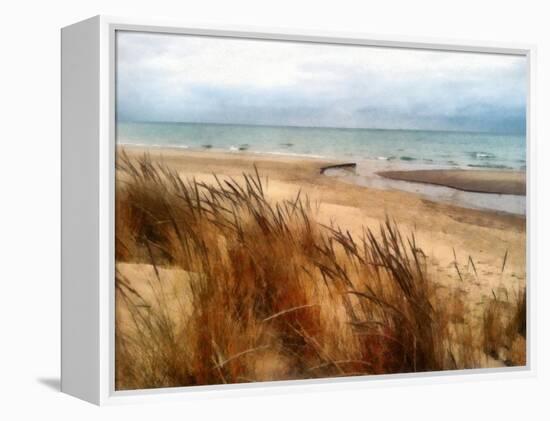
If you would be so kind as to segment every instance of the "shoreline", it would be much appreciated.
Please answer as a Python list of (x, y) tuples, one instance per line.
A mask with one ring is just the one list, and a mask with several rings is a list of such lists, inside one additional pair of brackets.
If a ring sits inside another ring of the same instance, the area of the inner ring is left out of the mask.
[[(277, 167), (277, 177), (289, 181), (294, 181), (298, 178), (302, 179), (307, 174), (306, 180), (315, 184), (336, 184), (341, 188), (352, 185), (367, 193), (375, 192), (411, 196), (423, 201), (429, 201), (438, 205), (454, 207), (458, 209), (520, 218), (525, 219), (525, 212), (516, 212), (495, 208), (463, 204), (447, 200), (443, 197), (438, 197), (439, 191), (453, 191), (454, 195), (469, 194), (477, 200), (487, 197), (498, 198), (506, 197), (519, 198), (525, 201), (525, 196), (502, 193), (487, 193), (460, 189), (440, 183), (430, 182), (423, 183), (410, 180), (385, 177), (380, 173), (388, 172), (404, 174), (414, 174), (421, 171), (446, 173), (460, 171), (466, 174), (484, 173), (485, 177), (489, 175), (513, 174), (513, 178), (520, 178), (526, 174), (523, 170), (444, 169), (440, 168), (428, 169), (423, 165), (421, 170), (412, 168), (411, 162), (390, 164), (386, 161), (381, 162), (376, 160), (368, 161), (360, 160), (357, 169), (328, 169), (321, 175), (321, 168), (328, 166), (339, 165), (351, 162), (342, 160), (292, 154), (275, 154), (259, 152), (185, 148), (174, 146), (123, 144), (116, 147), (134, 155), (149, 154), (156, 155), (168, 164), (179, 166), (181, 159), (185, 159), (186, 166), (199, 168), (201, 173), (208, 167), (212, 170), (206, 172), (210, 175), (220, 168), (224, 168), (222, 173), (232, 176), (242, 176), (243, 172), (240, 168), (248, 166), (253, 172), (256, 164), (265, 169)], [(381, 170), (380, 165), (390, 165), (388, 170)], [(294, 172), (300, 172), (299, 178)], [(269, 170), (266, 175), (270, 177)]]
[(526, 172), (525, 166), (521, 166), (517, 168), (505, 166), (495, 166), (491, 164), (484, 165), (464, 164), (459, 164), (453, 161), (437, 162), (430, 159), (411, 158), (407, 156), (402, 157), (394, 156), (387, 157), (378, 155), (357, 157), (352, 155), (335, 156), (321, 155), (310, 153), (291, 152), (289, 149), (268, 151), (254, 150), (247, 145), (241, 150), (242, 145), (234, 145), (227, 148), (221, 148), (210, 145), (196, 146), (169, 144), (159, 144), (137, 143), (129, 141), (117, 141), (117, 145), (127, 148), (163, 149), (178, 150), (193, 152), (209, 152), (222, 154), (285, 157), (295, 157), (308, 159), (328, 161), (332, 163), (340, 162), (371, 163), (372, 165), (379, 164), (384, 164), (389, 166), (393, 169), (405, 169), (408, 171), (410, 167), (425, 169), (461, 170), (466, 171), (496, 171), (524, 173)]
[(320, 155), (307, 154), (288, 152), (282, 152), (274, 151), (270, 152), (266, 151), (254, 151), (247, 149), (229, 149), (209, 148), (203, 147), (199, 148), (195, 147), (172, 145), (148, 144), (127, 143), (121, 142), (117, 142), (117, 147), (130, 148), (136, 148), (161, 150), (186, 151), (192, 153), (202, 153), (225, 154), (233, 156), (248, 156), (258, 156), (292, 158), (331, 162), (340, 162), (344, 159), (332, 158)]
[(150, 150), (162, 151), (187, 152), (193, 154), (199, 154), (208, 153), (213, 155), (225, 155), (229, 157), (273, 157), (274, 159), (281, 158), (312, 160), (332, 165), (352, 162), (359, 165), (363, 164), (375, 166), (382, 165), (389, 166), (389, 170), (375, 171), (376, 174), (381, 175), (385, 172), (408, 172), (428, 170), (431, 171), (460, 171), (476, 173), (476, 172), (499, 173), (507, 173), (526, 174), (526, 168), (496, 168), (490, 165), (466, 166), (455, 164), (447, 164), (432, 162), (425, 162), (424, 160), (416, 159), (411, 160), (405, 159), (389, 159), (385, 157), (369, 157), (365, 158), (341, 157), (333, 157), (322, 155), (318, 155), (307, 153), (301, 153), (286, 151), (258, 151), (247, 149), (226, 149), (211, 147), (193, 147), (185, 145), (169, 145), (136, 143), (128, 142), (128, 143), (117, 141), (117, 148)]
[[(322, 177), (370, 189), (408, 193), (439, 203), (443, 203), (463, 208), (525, 216), (526, 208), (526, 196), (517, 193), (525, 190), (525, 171), (511, 170), (458, 169), (418, 163), (371, 160), (358, 160), (354, 161), (290, 153), (274, 153), (247, 151), (231, 151), (215, 149), (199, 149), (174, 146), (123, 144), (117, 146), (127, 151), (138, 151), (164, 155), (182, 155), (207, 160), (211, 163), (223, 162), (236, 164), (246, 161), (276, 162), (282, 165), (286, 163), (306, 162), (313, 167), (312, 171), (320, 173), (323, 167), (353, 163), (358, 164), (352, 169), (330, 168), (323, 172)], [(510, 189), (510, 183), (514, 184), (514, 188)]]

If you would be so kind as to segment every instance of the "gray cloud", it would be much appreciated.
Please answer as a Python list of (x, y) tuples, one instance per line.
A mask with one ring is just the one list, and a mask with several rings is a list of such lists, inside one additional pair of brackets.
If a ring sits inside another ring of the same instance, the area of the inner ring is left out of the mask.
[(521, 132), (525, 130), (526, 64), (522, 57), (427, 51), (250, 40), (245, 40), (122, 32), (117, 35), (117, 115), (120, 120), (147, 121), (181, 121), (279, 125), (395, 128)]

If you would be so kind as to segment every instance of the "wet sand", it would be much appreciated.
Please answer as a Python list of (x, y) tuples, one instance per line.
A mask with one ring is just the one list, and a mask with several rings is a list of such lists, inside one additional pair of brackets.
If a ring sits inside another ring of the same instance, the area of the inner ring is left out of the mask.
[(395, 180), (431, 184), (449, 187), (464, 191), (484, 193), (506, 194), (513, 195), (526, 195), (526, 172), (514, 171), (476, 170), (409, 170), (407, 171), (381, 171), (376, 173), (380, 176)]

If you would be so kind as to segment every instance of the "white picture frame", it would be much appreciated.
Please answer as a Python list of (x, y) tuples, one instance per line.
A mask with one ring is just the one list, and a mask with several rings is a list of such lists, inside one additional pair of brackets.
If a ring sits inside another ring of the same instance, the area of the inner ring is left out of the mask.
[[(534, 46), (476, 42), (462, 43), (458, 41), (383, 37), (360, 34), (291, 31), (230, 26), (190, 25), (161, 21), (97, 16), (61, 29), (62, 75), (62, 309), (62, 367), (61, 388), (63, 392), (99, 405), (263, 394), (268, 393), (289, 393), (375, 387), (397, 384), (440, 383), (534, 376), (536, 372), (535, 337), (536, 308), (531, 298), (535, 293), (537, 280), (531, 276), (534, 265), (532, 249), (536, 232), (535, 196), (536, 148), (534, 136), (534, 63), (536, 52)], [(526, 56), (528, 64), (527, 131), (527, 272), (528, 322), (527, 363), (525, 367), (353, 377), (330, 379), (284, 381), (213, 386), (200, 386), (132, 391), (114, 391), (114, 226), (115, 82), (115, 34), (116, 30), (126, 30), (323, 43), (519, 55)]]

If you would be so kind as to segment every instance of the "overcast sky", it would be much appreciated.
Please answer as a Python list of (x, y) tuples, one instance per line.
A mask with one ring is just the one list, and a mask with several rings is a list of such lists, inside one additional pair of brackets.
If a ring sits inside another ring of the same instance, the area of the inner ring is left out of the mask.
[(482, 131), (523, 132), (525, 128), (526, 78), (526, 58), (510, 56), (332, 45), (127, 32), (117, 32), (117, 117), (119, 121), (170, 121), (273, 125)]

